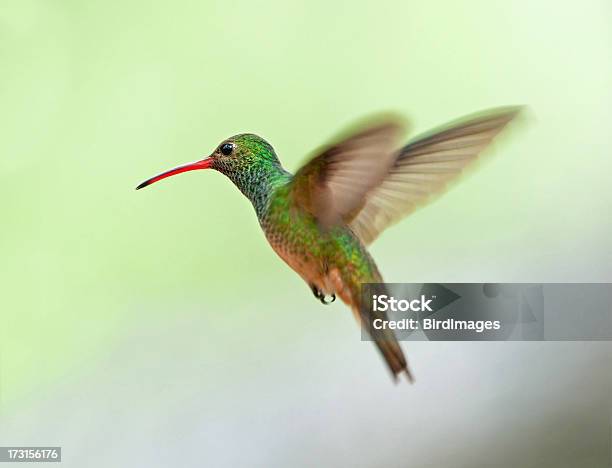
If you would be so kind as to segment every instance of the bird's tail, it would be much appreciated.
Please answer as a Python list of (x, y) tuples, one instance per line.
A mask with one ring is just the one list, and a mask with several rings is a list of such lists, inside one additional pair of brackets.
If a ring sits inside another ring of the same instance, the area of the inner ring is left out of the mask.
[(406, 359), (393, 330), (386, 328), (378, 329), (373, 326), (374, 320), (379, 319), (387, 322), (388, 318), (386, 312), (373, 310), (368, 299), (363, 297), (361, 289), (363, 283), (376, 283), (376, 294), (386, 294), (386, 289), (373, 261), (368, 255), (368, 259), (371, 264), (373, 274), (356, 282), (352, 272), (345, 275), (332, 275), (337, 292), (342, 300), (351, 307), (364, 332), (368, 334), (375, 343), (396, 381), (399, 375), (404, 373), (410, 382), (415, 382), (409, 369)]
[[(372, 310), (368, 303), (369, 301), (360, 294), (358, 302), (359, 312), (362, 327), (369, 335), (375, 343), (380, 352), (393, 375), (395, 381), (401, 373), (404, 373), (411, 383), (415, 382), (408, 366), (407, 361), (395, 335), (394, 331), (387, 328), (378, 329), (373, 326), (374, 320), (379, 319), (386, 322), (388, 319), (386, 312)], [(376, 284), (376, 294), (386, 294), (386, 288), (381, 284)]]

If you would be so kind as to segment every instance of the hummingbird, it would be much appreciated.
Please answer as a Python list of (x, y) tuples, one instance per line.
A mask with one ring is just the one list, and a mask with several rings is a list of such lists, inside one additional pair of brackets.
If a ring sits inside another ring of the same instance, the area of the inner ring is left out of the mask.
[(351, 309), (357, 320), (375, 343), (396, 382), (400, 373), (413, 381), (406, 359), (393, 331), (388, 329), (377, 330), (367, 325), (377, 318), (388, 320), (385, 312), (373, 311), (361, 296), (361, 285), (367, 283), (383, 283), (383, 278), (367, 248), (385, 229), (444, 191), (448, 184), (459, 176), (518, 114), (521, 107), (502, 107), (467, 116), (416, 137), (401, 145), (406, 126), (400, 117), (390, 114), (362, 122), (316, 151), (294, 175), (284, 169), (274, 149), (265, 139), (250, 133), (237, 134), (221, 142), (207, 158), (166, 171), (137, 185), (138, 190), (168, 177), (187, 171), (213, 169), (227, 176), (252, 203), (260, 225), (268, 242), (281, 259), (303, 279), (320, 302), (327, 305), (338, 297)]

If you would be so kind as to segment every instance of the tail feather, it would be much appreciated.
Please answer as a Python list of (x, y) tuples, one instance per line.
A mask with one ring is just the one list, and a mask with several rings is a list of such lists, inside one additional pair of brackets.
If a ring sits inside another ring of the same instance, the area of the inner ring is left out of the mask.
[(359, 307), (359, 312), (361, 319), (361, 325), (374, 341), (378, 349), (382, 355), (394, 378), (397, 381), (399, 374), (404, 373), (411, 384), (415, 381), (408, 366), (407, 361), (393, 330), (386, 328), (378, 330), (371, 325), (375, 319), (381, 319), (385, 321), (389, 319), (385, 312), (373, 311), (368, 307), (361, 303)]
[[(357, 301), (354, 301), (354, 306), (357, 307), (361, 325), (375, 343), (391, 372), (396, 382), (401, 372), (405, 374), (409, 382), (413, 383), (414, 379), (408, 366), (407, 361), (393, 330), (386, 328), (378, 329), (373, 326), (374, 320), (379, 319), (387, 322), (388, 318), (386, 312), (371, 310), (367, 301), (359, 294)], [(386, 294), (386, 289), (381, 285), (379, 294)]]
[(414, 379), (407, 364), (404, 354), (394, 336), (392, 340), (386, 337), (384, 338), (377, 338), (373, 337), (378, 348), (393, 375), (393, 378), (397, 381), (399, 374), (404, 373), (410, 383), (414, 383)]
[(383, 357), (396, 383), (401, 372), (405, 374), (409, 382), (413, 383), (414, 379), (410, 371), (404, 354), (393, 331), (387, 328), (377, 329), (372, 326), (375, 319), (388, 320), (387, 313), (380, 311), (372, 311), (369, 305), (369, 300), (363, 300), (361, 289), (361, 283), (378, 283), (380, 290), (376, 293), (387, 294), (386, 289), (382, 283), (382, 279), (373, 260), (364, 249), (364, 258), (369, 264), (368, 272), (357, 279), (353, 276), (355, 270), (342, 270), (334, 267), (329, 273), (329, 279), (336, 293), (352, 309), (355, 316), (365, 332), (372, 338)]

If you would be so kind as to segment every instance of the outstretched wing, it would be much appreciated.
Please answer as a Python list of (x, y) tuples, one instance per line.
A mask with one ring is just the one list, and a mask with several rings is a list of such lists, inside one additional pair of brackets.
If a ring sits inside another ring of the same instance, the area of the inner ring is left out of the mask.
[(313, 215), (322, 226), (327, 226), (353, 218), (355, 211), (363, 207), (365, 195), (383, 181), (394, 163), (397, 155), (396, 150), (403, 128), (398, 118), (386, 117), (353, 131), (350, 135), (321, 150), (296, 173), (291, 183), (291, 195), (295, 204)]
[(369, 191), (360, 210), (353, 212), (354, 216), (345, 220), (365, 244), (369, 244), (387, 227), (413, 211), (432, 197), (442, 192), (450, 181), (456, 178), (491, 142), (495, 137), (520, 111), (520, 107), (507, 107), (487, 111), (476, 116), (472, 115), (416, 138), (400, 150), (394, 163), (390, 168), (388, 174), (376, 187)]

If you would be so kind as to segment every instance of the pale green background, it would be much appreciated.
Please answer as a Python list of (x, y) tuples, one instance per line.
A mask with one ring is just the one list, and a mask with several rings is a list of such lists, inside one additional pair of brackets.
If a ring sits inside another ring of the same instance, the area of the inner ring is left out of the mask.
[(529, 105), (528, 118), (482, 167), (439, 200), (385, 233), (371, 249), (387, 281), (486, 281), (587, 282), (612, 280), (611, 232), (612, 4), (609, 0), (537, 1), (274, 2), (1, 0), (0, 5), (0, 191), (1, 200), (0, 445), (63, 445), (65, 466), (601, 466), (608, 444), (611, 347), (606, 343), (496, 343), (486, 344), (414, 343), (406, 349), (418, 381), (416, 387), (393, 386), (371, 343), (362, 343), (350, 313), (341, 305), (321, 307), (307, 288), (268, 248), (247, 200), (218, 173), (189, 173), (135, 193), (133, 186), (161, 170), (205, 156), (226, 136), (246, 131), (259, 133), (273, 143), (288, 169), (294, 170), (310, 150), (358, 117), (388, 108), (408, 115), (417, 132), (482, 108), (511, 104)]

